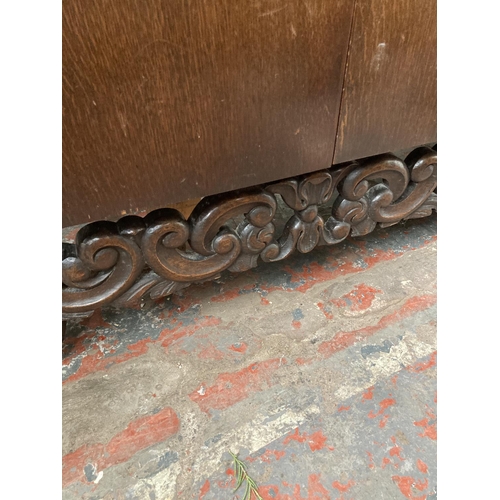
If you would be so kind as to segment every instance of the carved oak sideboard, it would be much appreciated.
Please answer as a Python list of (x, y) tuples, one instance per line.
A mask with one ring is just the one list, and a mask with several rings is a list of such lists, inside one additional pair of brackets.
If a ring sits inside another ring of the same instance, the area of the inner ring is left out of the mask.
[[(135, 305), (145, 294), (158, 299), (194, 283), (212, 279), (225, 270), (242, 272), (260, 263), (282, 260), (293, 252), (310, 252), (318, 245), (334, 245), (349, 236), (368, 234), (378, 225), (389, 226), (403, 219), (429, 216), (437, 202), (436, 93), (436, 0), (201, 0), (195, 3), (178, 0), (75, 0), (63, 3), (63, 319), (85, 317), (99, 307)], [(276, 217), (282, 206), (293, 212), (282, 229), (277, 230)]]

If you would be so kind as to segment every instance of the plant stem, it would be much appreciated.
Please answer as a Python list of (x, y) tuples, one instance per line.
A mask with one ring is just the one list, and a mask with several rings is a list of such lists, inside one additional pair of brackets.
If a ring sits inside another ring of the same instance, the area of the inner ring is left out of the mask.
[(231, 451), (230, 453), (235, 462), (235, 472), (238, 478), (238, 483), (236, 489), (233, 491), (237, 491), (241, 485), (243, 481), (247, 481), (247, 487), (244, 495), (243, 500), (251, 500), (252, 492), (258, 500), (263, 500), (263, 499), (258, 492), (258, 488), (255, 482), (248, 474), (245, 468), (245, 464), (234, 454)]

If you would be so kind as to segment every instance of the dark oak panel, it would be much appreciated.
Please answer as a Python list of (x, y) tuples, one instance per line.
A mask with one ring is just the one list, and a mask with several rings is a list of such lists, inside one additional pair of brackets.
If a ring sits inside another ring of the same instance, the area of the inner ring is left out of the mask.
[(239, 0), (122, 0), (71, 0), (63, 3), (63, 226), (70, 226), (98, 219), (117, 219), (120, 215), (138, 213), (178, 202), (327, 168), (331, 163), (353, 7), (353, 0), (273, 0), (250, 2)]
[(436, 0), (364, 0), (356, 2), (351, 41), (334, 158), (334, 163), (339, 163), (357, 158), (434, 142), (437, 136), (436, 127)]

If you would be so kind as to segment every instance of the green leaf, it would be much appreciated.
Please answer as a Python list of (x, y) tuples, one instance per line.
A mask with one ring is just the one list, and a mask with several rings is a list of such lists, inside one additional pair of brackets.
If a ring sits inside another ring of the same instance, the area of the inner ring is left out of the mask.
[(251, 500), (253, 494), (257, 500), (263, 500), (263, 499), (258, 492), (258, 487), (254, 480), (249, 476), (244, 463), (240, 460), (236, 454), (229, 452), (234, 460), (235, 475), (237, 479), (237, 484), (233, 492), (235, 492), (241, 487), (242, 483), (246, 480), (246, 486), (244, 495), (242, 500)]
[(238, 490), (242, 483), (244, 479), (244, 474), (240, 464), (236, 463), (236, 467), (237, 484), (234, 490), (234, 492)]
[(243, 500), (250, 500), (251, 492), (250, 484), (247, 481), (247, 485), (244, 497), (243, 496)]

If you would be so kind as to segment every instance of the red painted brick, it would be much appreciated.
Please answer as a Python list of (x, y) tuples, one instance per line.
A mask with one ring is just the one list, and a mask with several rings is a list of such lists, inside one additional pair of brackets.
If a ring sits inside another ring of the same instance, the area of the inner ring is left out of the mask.
[(369, 387), (365, 393), (363, 393), (362, 398), (363, 401), (373, 399), (373, 394), (374, 386)]
[(417, 459), (417, 467), (422, 473), (427, 474), (428, 472), (428, 468), (427, 464), (420, 459)]
[(437, 440), (437, 428), (435, 423), (431, 424), (429, 424), (429, 419), (426, 418), (422, 420), (417, 422), (414, 422), (414, 425), (417, 426), (423, 427), (423, 431), (418, 435), (421, 437), (427, 437), (433, 440)]
[(89, 374), (105, 370), (112, 365), (122, 363), (146, 353), (150, 343), (161, 343), (163, 347), (167, 348), (180, 339), (190, 336), (199, 330), (211, 326), (216, 326), (221, 323), (219, 318), (211, 317), (206, 317), (196, 321), (194, 325), (184, 326), (180, 323), (172, 328), (165, 329), (160, 333), (159, 337), (156, 341), (148, 337), (126, 347), (128, 352), (117, 355), (105, 357), (99, 350), (83, 358), (79, 369), (62, 383), (64, 384), (75, 381), (83, 378)]
[(318, 308), (322, 311), (324, 315), (328, 320), (332, 320), (334, 317), (329, 307), (322, 302), (318, 302), (317, 304)]
[(277, 358), (261, 362), (255, 363), (237, 372), (232, 372), (220, 374), (217, 378), (215, 384), (205, 390), (205, 394), (201, 395), (195, 390), (189, 396), (191, 400), (197, 403), (202, 411), (207, 413), (212, 409), (225, 409), (248, 397), (250, 394), (261, 391), (270, 386), (272, 374), (278, 369), (280, 365), (286, 363), (285, 358)]
[(355, 342), (371, 336), (377, 332), (390, 325), (401, 321), (419, 311), (424, 310), (436, 303), (436, 295), (425, 295), (421, 296), (412, 297), (406, 301), (404, 305), (398, 310), (381, 318), (376, 325), (365, 327), (358, 330), (347, 332), (340, 332), (331, 340), (323, 342), (318, 349), (319, 354), (328, 357), (339, 351), (344, 349), (354, 344)]
[(85, 478), (83, 468), (89, 463), (96, 464), (103, 461), (103, 459), (105, 448), (103, 444), (96, 444), (92, 445), (85, 445), (66, 455), (63, 458), (62, 478), (63, 488), (79, 480), (81, 481)]
[(385, 428), (386, 425), (389, 418), (389, 415), (384, 415), (382, 419), (379, 422), (379, 428)]
[(273, 450), (267, 449), (264, 453), (257, 457), (253, 458), (251, 457), (247, 458), (247, 461), (251, 463), (256, 461), (258, 460), (262, 462), (270, 463), (273, 456), (275, 460), (279, 460), (284, 457), (286, 453), (285, 451)]
[(235, 345), (234, 344), (229, 347), (230, 350), (240, 353), (244, 353), (247, 349), (247, 345), (244, 343), (242, 343), (237, 346)]
[(203, 348), (197, 355), (198, 358), (201, 359), (220, 360), (225, 358), (225, 353), (222, 351), (218, 349), (212, 344), (208, 346)]
[(156, 414), (142, 417), (131, 422), (125, 430), (115, 436), (111, 439), (106, 447), (106, 452), (110, 455), (106, 462), (105, 466), (108, 467), (126, 461), (136, 453), (156, 443), (164, 441), (169, 437), (177, 433), (179, 429), (179, 420), (172, 408), (167, 407)]
[(302, 443), (307, 442), (312, 452), (323, 449), (327, 440), (327, 437), (323, 435), (322, 431), (319, 430), (310, 435), (306, 433), (301, 435), (299, 432), (299, 428), (297, 427), (294, 432), (290, 434), (284, 439), (283, 444), (286, 446), (289, 442), (293, 440)]
[(408, 367), (407, 366), (407, 370), (411, 372), (418, 373), (426, 370), (432, 367), (436, 366), (437, 358), (437, 351), (434, 351), (431, 355), (430, 359), (428, 361), (424, 362), (418, 362)]
[(352, 291), (344, 295), (339, 299), (332, 299), (331, 302), (338, 307), (346, 307), (354, 311), (362, 311), (368, 309), (372, 304), (377, 294), (383, 293), (382, 290), (363, 284), (357, 284)]
[(392, 441), (394, 446), (390, 448), (389, 453), (391, 457), (397, 456), (401, 461), (406, 460), (401, 456), (402, 448), (396, 444), (396, 439), (393, 435), (390, 440)]
[(344, 485), (337, 481), (332, 482), (332, 486), (342, 493), (344, 493), (348, 491), (351, 487), (355, 485), (355, 483), (353, 480), (349, 480), (348, 483), (347, 483)]
[(409, 476), (393, 476), (392, 479), (398, 486), (401, 492), (407, 499), (412, 500), (426, 500), (427, 496), (426, 494), (417, 496), (413, 495), (412, 489), (414, 488), (420, 491), (422, 491), (428, 487), (428, 480), (423, 481), (418, 481), (413, 478)]
[(387, 398), (379, 402), (379, 404), (380, 408), (378, 412), (374, 414), (372, 410), (368, 415), (369, 418), (375, 418), (378, 416), (382, 415), (385, 410), (389, 407), (394, 405), (397, 402), (393, 399), (391, 398)]
[(206, 480), (200, 491), (199, 498), (198, 500), (202, 500), (206, 494), (207, 494), (210, 489), (210, 481), (208, 480)]
[(154, 444), (165, 440), (179, 431), (179, 420), (172, 408), (166, 407), (158, 413), (142, 417), (130, 423), (127, 428), (113, 437), (106, 445), (99, 443), (91, 445), (85, 445), (63, 457), (63, 488), (74, 482), (85, 480), (83, 469), (89, 463), (95, 464), (98, 470), (102, 470), (114, 465), (127, 461), (137, 452)]

